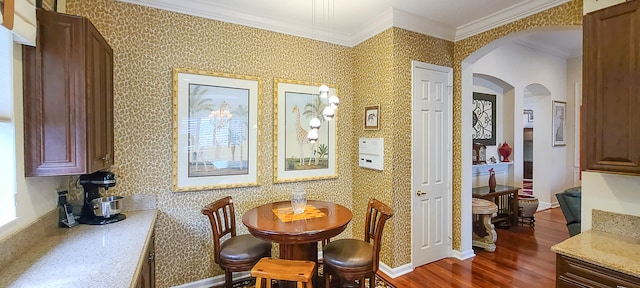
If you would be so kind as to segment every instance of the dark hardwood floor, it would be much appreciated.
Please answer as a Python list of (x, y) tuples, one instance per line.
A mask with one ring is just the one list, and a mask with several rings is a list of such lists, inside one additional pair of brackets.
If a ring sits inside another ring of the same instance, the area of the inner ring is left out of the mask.
[(529, 288), (548, 287), (555, 287), (555, 253), (551, 251), (550, 247), (569, 238), (565, 220), (560, 208), (553, 208), (535, 213), (535, 228), (530, 228), (526, 226), (511, 227), (510, 229), (496, 229), (498, 234), (495, 252), (487, 252), (482, 249), (474, 247), (475, 257), (463, 261), (453, 258), (448, 258), (418, 267), (411, 273), (393, 279), (380, 275), (398, 288), (407, 287), (525, 287)]

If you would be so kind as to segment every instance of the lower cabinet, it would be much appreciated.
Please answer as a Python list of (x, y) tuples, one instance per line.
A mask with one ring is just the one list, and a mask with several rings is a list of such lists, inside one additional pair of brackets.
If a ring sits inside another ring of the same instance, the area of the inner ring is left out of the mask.
[(154, 246), (155, 240), (155, 234), (151, 236), (151, 240), (146, 250), (145, 255), (147, 255), (146, 261), (144, 261), (140, 274), (138, 277), (136, 288), (150, 288), (155, 287), (155, 244)]
[(557, 254), (556, 269), (556, 287), (615, 287), (640, 288), (640, 278), (619, 272), (563, 255)]

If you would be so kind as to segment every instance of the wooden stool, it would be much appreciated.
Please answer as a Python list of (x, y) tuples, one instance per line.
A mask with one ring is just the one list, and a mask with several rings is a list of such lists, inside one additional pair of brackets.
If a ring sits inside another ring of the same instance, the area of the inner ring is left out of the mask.
[(487, 200), (476, 198), (472, 198), (472, 214), (480, 216), (480, 223), (474, 223), (473, 240), (471, 245), (483, 248), (487, 251), (494, 252), (496, 247), (495, 242), (497, 239), (497, 234), (494, 226), (491, 221), (491, 218), (497, 215), (498, 208), (496, 204)]
[(266, 288), (271, 288), (271, 281), (272, 279), (297, 282), (297, 288), (301, 288), (306, 287), (311, 288), (312, 284), (311, 279), (314, 274), (315, 268), (315, 263), (311, 261), (274, 259), (270, 258), (263, 258), (251, 269), (251, 276), (256, 278), (256, 288), (261, 288), (263, 277), (266, 281)]

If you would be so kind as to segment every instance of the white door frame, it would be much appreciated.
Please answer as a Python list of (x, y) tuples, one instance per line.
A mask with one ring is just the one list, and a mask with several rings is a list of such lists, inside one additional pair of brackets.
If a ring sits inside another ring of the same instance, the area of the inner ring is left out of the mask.
[[(453, 167), (452, 162), (453, 140), (453, 100), (453, 93), (452, 89), (453, 85), (453, 68), (416, 61), (412, 61), (412, 73), (411, 88), (412, 86), (411, 100), (413, 106), (414, 93), (413, 89), (414, 77), (414, 73), (416, 68), (431, 70), (447, 73), (448, 82), (447, 85), (449, 89), (448, 94), (449, 96), (447, 100), (448, 104), (448, 110), (447, 128), (449, 132), (448, 138), (448, 144), (446, 147), (448, 151), (447, 155), (448, 167), (447, 171), (449, 174), (447, 187), (448, 199), (446, 204), (449, 212), (448, 219), (447, 235), (448, 241), (447, 246), (450, 250), (446, 253), (450, 258), (453, 253), (452, 246), (452, 227), (453, 221), (452, 212), (452, 185)], [(415, 146), (411, 145), (412, 164), (411, 185), (411, 222), (413, 225), (414, 215), (414, 197), (413, 193), (418, 189), (414, 187), (413, 170), (415, 166), (413, 163), (414, 147)], [(413, 238), (414, 229), (412, 229), (411, 242), (411, 255), (412, 267), (415, 268), (414, 263), (414, 255), (415, 257)], [(413, 120), (415, 116), (412, 109), (411, 120), (413, 125)], [(412, 128), (412, 140), (413, 138), (413, 127)]]

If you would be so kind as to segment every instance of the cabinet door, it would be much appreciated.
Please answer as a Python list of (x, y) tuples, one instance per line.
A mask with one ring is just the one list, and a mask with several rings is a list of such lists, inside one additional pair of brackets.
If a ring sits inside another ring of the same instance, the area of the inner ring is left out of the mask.
[(87, 128), (87, 139), (88, 143), (87, 148), (87, 161), (91, 171), (99, 170), (109, 168), (114, 161), (113, 144), (113, 78), (112, 74), (113, 64), (113, 58), (112, 51), (106, 42), (92, 24), (87, 21), (88, 31), (86, 56), (87, 66), (87, 99), (88, 103)]
[(637, 129), (640, 125), (640, 53), (640, 1), (630, 1), (588, 14), (584, 17), (584, 61), (583, 65), (584, 85), (582, 125), (583, 137), (582, 141), (583, 149), (583, 169), (607, 172), (633, 174), (640, 174), (640, 134)]
[(25, 160), (25, 176), (41, 176), (86, 174), (109, 168), (113, 162), (113, 54), (112, 50), (96, 29), (86, 18), (37, 9), (38, 26), (37, 47), (23, 47), (24, 86)]
[(74, 97), (78, 95), (84, 95), (83, 48), (83, 32), (80, 18), (63, 16), (38, 10), (38, 35), (36, 48), (23, 46), (24, 100), (25, 174), (31, 176), (66, 175), (83, 173), (86, 169), (84, 160), (85, 142), (85, 103), (83, 97)]
[(152, 235), (149, 251), (149, 287), (156, 287), (155, 282), (155, 235), (156, 234)]
[(151, 288), (155, 287), (155, 235), (151, 235), (151, 240), (147, 248), (145, 253), (148, 258), (143, 262), (141, 270), (137, 280), (136, 288)]

